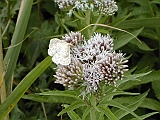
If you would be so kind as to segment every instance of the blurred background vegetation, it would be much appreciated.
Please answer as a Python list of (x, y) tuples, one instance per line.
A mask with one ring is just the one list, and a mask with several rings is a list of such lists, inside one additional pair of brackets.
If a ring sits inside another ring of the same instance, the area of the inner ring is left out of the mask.
[[(121, 31), (103, 27), (97, 27), (95, 31), (105, 33), (109, 32), (115, 40), (115, 48), (118, 52), (120, 50), (128, 56), (131, 55), (128, 63), (130, 71), (133, 74), (143, 73), (147, 72), (152, 71), (151, 73), (145, 76), (140, 78), (141, 81), (134, 81), (134, 79), (121, 86), (122, 90), (133, 92), (143, 93), (149, 90), (149, 92), (146, 101), (148, 100), (148, 108), (146, 104), (141, 104), (139, 109), (135, 112), (140, 114), (147, 113), (154, 111), (160, 112), (160, 70), (159, 72), (160, 66), (160, 0), (123, 0), (119, 1), (117, 0), (118, 10), (115, 15), (110, 17), (102, 16), (98, 23), (101, 23), (120, 28), (137, 35), (141, 42), (139, 42), (134, 38)], [(19, 55), (15, 70), (14, 71), (13, 80), (7, 92), (8, 96), (11, 92), (30, 71), (39, 63), (49, 55), (47, 53), (49, 41), (52, 38), (61, 38), (61, 36), (71, 31), (78, 31), (91, 23), (95, 23), (98, 16), (91, 13), (86, 17), (91, 17), (89, 23), (84, 23), (85, 20), (75, 15), (69, 18), (66, 14), (67, 12), (59, 10), (58, 6), (54, 2), (53, 0), (35, 0), (33, 4), (24, 38), (22, 42), (22, 46)], [(38, 102), (34, 99), (35, 100), (28, 100), (33, 98), (23, 97), (18, 103), (11, 112), (10, 115), (11, 120), (41, 120), (46, 119), (46, 115), (49, 120), (53, 120), (60, 119), (57, 115), (62, 109), (61, 104), (57, 102), (58, 103), (48, 103)], [(21, 0), (0, 0), (0, 25), (2, 33), (2, 38), (3, 56), (5, 57), (9, 46), (10, 46), (18, 15), (18, 12), (20, 8)], [(55, 73), (56, 64), (51, 64), (38, 78), (30, 87), (25, 94), (30, 94), (42, 92), (55, 89), (59, 90), (63, 90), (65, 89), (62, 85), (54, 83), (55, 79), (53, 76)], [(160, 119), (160, 114), (155, 114), (146, 120), (156, 120)], [(86, 38), (90, 37), (84, 30), (83, 32)], [(63, 118), (65, 120), (69, 119), (64, 113)], [(155, 106), (150, 106), (149, 102), (154, 102)], [(128, 120), (125, 117), (124, 120)], [(6, 69), (6, 66), (3, 67)]]

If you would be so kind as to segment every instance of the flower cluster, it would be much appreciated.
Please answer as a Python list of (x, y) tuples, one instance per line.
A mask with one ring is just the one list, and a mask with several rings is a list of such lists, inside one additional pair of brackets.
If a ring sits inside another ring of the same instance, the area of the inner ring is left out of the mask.
[(97, 60), (98, 67), (100, 74), (103, 74), (103, 78), (102, 78), (105, 82), (106, 84), (110, 85), (112, 82), (116, 87), (116, 81), (118, 80), (122, 80), (123, 76), (124, 76), (124, 72), (128, 70), (129, 69), (125, 69), (129, 66), (127, 65), (123, 65), (127, 62), (129, 61), (124, 59), (126, 58), (124, 58), (122, 53), (116, 53), (115, 51), (110, 53), (105, 54), (105, 58), (103, 55), (103, 58), (98, 61)]
[(113, 40), (109, 35), (103, 36), (101, 34), (97, 33), (94, 34), (96, 35), (91, 36), (91, 38), (87, 41), (88, 42), (84, 41), (84, 44), (75, 48), (74, 48), (73, 52), (74, 52), (73, 56), (78, 58), (76, 59), (79, 59), (84, 62), (91, 63), (89, 62), (94, 62), (95, 60), (99, 60), (99, 57), (103, 55), (102, 54), (107, 51), (107, 52), (111, 52), (113, 49)]
[(84, 37), (81, 33), (77, 32), (72, 32), (72, 31), (68, 34), (70, 35), (66, 34), (65, 36), (62, 36), (62, 40), (67, 41), (65, 42), (70, 43), (75, 46), (81, 43), (84, 39)]
[(82, 84), (83, 80), (83, 75), (82, 68), (83, 70), (81, 62), (78, 60), (72, 59), (72, 61), (68, 66), (58, 65), (58, 68), (56, 72), (56, 75), (53, 76), (57, 78), (58, 79), (54, 82), (57, 83), (59, 83), (63, 85), (68, 87), (68, 88), (72, 90), (77, 87), (81, 85), (79, 84)]
[(95, 0), (95, 6), (97, 7), (98, 11), (100, 14), (113, 15), (115, 12), (116, 11), (118, 10), (118, 6), (117, 6), (115, 1), (113, 0)]
[(58, 5), (60, 9), (64, 9), (70, 6), (74, 5), (74, 1), (76, 0), (54, 0)]
[(101, 14), (112, 15), (118, 10), (118, 6), (117, 6), (115, 1), (113, 0), (55, 0), (55, 1), (58, 5), (60, 9), (67, 9), (68, 7), (69, 11), (68, 15), (71, 16), (73, 12), (74, 9), (85, 11), (88, 9), (92, 10), (92, 12), (95, 8), (97, 11), (97, 12)]
[(69, 66), (58, 65), (58, 68), (56, 72), (56, 75), (53, 75), (57, 78), (55, 83), (59, 83), (69, 87), (71, 89), (73, 89), (77, 87), (84, 86), (85, 88), (85, 94), (95, 92), (97, 92), (99, 87), (100, 82), (104, 80), (105, 84), (111, 85), (112, 84), (116, 86), (116, 81), (118, 80), (122, 80), (125, 71), (129, 70), (127, 69), (128, 65), (124, 65), (129, 61), (124, 58), (124, 54), (120, 52), (121, 53), (116, 53), (113, 49), (113, 40), (108, 33), (106, 36), (99, 33), (95, 33), (87, 42), (84, 38), (80, 33), (76, 33), (72, 32), (68, 34), (70, 35), (66, 35), (62, 37), (64, 41), (71, 43), (75, 46), (71, 48), (71, 52), (70, 50), (71, 56), (71, 62)]

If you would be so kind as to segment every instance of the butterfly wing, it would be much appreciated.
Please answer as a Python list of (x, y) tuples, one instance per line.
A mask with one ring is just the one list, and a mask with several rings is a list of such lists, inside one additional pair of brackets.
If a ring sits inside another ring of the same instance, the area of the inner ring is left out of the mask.
[(58, 46), (57, 51), (52, 58), (52, 61), (57, 64), (65, 65), (69, 65), (71, 61), (70, 52), (70, 45), (69, 44), (64, 42), (65, 43), (62, 43)]
[(49, 55), (52, 56), (57, 52), (57, 49), (61, 41), (62, 40), (56, 39), (58, 38), (54, 38), (50, 40), (48, 52)]
[(52, 55), (52, 61), (58, 65), (58, 64), (65, 65), (69, 65), (71, 61), (70, 52), (70, 44), (64, 41), (60, 40), (56, 38), (52, 39), (51, 39), (48, 51), (48, 53), (51, 57)]

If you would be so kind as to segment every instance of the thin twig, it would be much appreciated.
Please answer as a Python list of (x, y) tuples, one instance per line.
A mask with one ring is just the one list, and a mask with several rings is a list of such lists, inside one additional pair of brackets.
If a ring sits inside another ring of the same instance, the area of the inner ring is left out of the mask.
[(2, 34), (2, 38), (3, 37), (7, 30), (9, 26), (11, 19), (9, 19), (5, 28)]
[(42, 107), (45, 118), (47, 120), (47, 117), (45, 107), (43, 102), (41, 102)]
[(103, 24), (91, 24), (87, 26), (80, 30), (79, 32), (81, 32), (87, 28), (91, 26), (100, 26), (109, 28), (121, 31), (126, 33), (132, 36), (136, 39), (141, 43), (141, 41), (133, 34), (125, 30), (111, 26)]
[(15, 45), (4, 48), (2, 49), (7, 49), (15, 47), (24, 42), (36, 29), (34, 30), (27, 35), (24, 39), (25, 40), (23, 40), (17, 44), (15, 44)]

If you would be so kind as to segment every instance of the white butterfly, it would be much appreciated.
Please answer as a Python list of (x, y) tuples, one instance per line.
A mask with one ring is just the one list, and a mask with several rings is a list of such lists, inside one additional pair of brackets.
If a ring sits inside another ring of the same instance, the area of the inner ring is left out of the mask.
[(56, 39), (58, 38), (54, 38), (50, 40), (50, 42), (48, 52), (49, 55), (52, 56), (52, 61), (58, 65), (60, 64), (63, 65), (69, 65), (71, 61), (70, 52), (70, 48), (71, 44), (64, 41), (65, 40)]

